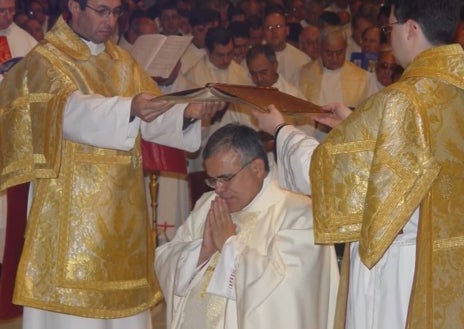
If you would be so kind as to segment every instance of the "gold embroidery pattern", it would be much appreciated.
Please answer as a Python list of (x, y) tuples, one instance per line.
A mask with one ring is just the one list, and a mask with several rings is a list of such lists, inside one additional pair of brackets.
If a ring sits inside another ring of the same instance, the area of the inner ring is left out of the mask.
[[(17, 276), (14, 301), (22, 305), (87, 317), (106, 318), (125, 317), (145, 310), (162, 299), (153, 270), (153, 247), (147, 215), (140, 158), (140, 147), (138, 138), (135, 148), (129, 152), (104, 149), (63, 141), (62, 133), (63, 109), (69, 94), (78, 89), (85, 93), (96, 93), (106, 96), (131, 96), (142, 91), (159, 94), (152, 81), (126, 53), (110, 43), (106, 44), (106, 51), (96, 56), (91, 56), (86, 46), (70, 29), (61, 17), (45, 41), (37, 46), (17, 67), (24, 75), (18, 75), (0, 90), (0, 189), (27, 181), (35, 180), (36, 188), (26, 233), (27, 238)], [(95, 67), (104, 69), (105, 75), (95, 75)]]
[[(457, 45), (447, 45), (426, 50), (416, 58), (405, 71), (399, 82), (385, 89), (365, 102), (341, 125), (332, 131), (313, 156), (311, 172), (316, 237), (324, 236), (343, 227), (340, 223), (349, 224), (342, 215), (350, 215), (353, 207), (341, 207), (348, 203), (345, 198), (356, 194), (363, 215), (361, 219), (360, 252), (362, 261), (368, 266), (373, 266), (387, 248), (399, 229), (403, 227), (416, 207), (420, 204), (420, 214), (417, 241), (416, 267), (406, 329), (442, 329), (464, 327), (464, 285), (461, 280), (464, 269), (464, 187), (464, 118), (462, 108), (464, 100), (464, 73), (463, 50)], [(375, 149), (365, 154), (337, 156), (331, 156), (328, 152), (329, 145), (337, 145), (359, 140), (377, 140)], [(349, 193), (338, 190), (331, 196), (331, 187), (353, 174), (353, 167), (366, 174), (359, 175), (368, 186), (364, 194), (364, 184), (350, 186), (357, 191)], [(343, 323), (344, 310), (339, 308), (337, 323)], [(343, 302), (346, 293), (339, 297)], [(352, 236), (344, 236), (346, 241)], [(326, 169), (325, 163), (331, 164)]]

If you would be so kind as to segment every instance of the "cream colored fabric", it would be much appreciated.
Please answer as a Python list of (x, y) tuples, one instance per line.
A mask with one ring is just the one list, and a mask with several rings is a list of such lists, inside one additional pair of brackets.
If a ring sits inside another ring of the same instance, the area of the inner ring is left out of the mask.
[(314, 245), (312, 235), (311, 205), (309, 198), (282, 190), (268, 177), (261, 191), (250, 204), (242, 210), (232, 214), (233, 221), (237, 226), (238, 234), (227, 241), (221, 253), (214, 255), (204, 267), (196, 268), (201, 245), (204, 223), (212, 201), (215, 196), (214, 192), (203, 195), (186, 222), (177, 232), (175, 239), (157, 249), (155, 267), (167, 304), (167, 319), (169, 328), (188, 328), (184, 324), (197, 321), (206, 321), (201, 328), (269, 328), (319, 328), (331, 328), (333, 324), (333, 307), (339, 275), (333, 247)]
[(276, 55), (278, 64), (277, 72), (281, 75), (289, 82), (293, 84), (297, 85), (298, 81), (297, 80), (299, 73), (303, 66), (311, 61), (310, 57), (302, 51), (288, 43), (287, 43), (284, 49), (280, 51), (276, 51)]
[(251, 85), (252, 83), (251, 79), (248, 75), (248, 72), (241, 66), (234, 61), (232, 61), (227, 69), (219, 69), (210, 62), (207, 56), (204, 56), (187, 72), (185, 74), (186, 79), (193, 85), (197, 87), (202, 87), (209, 83), (222, 83)]
[(127, 329), (131, 328), (142, 329), (152, 329), (152, 322), (150, 310), (147, 310), (131, 316), (113, 319), (101, 319), (85, 318), (61, 313), (57, 313), (24, 307), (22, 325), (24, 329), (51, 329), (55, 328), (78, 329), (86, 328), (87, 329)]
[(21, 57), (26, 55), (38, 42), (27, 32), (18, 26), (13, 22), (8, 28), (0, 31), (0, 36), (6, 36), (8, 41), (9, 46), (12, 57)]
[[(366, 95), (366, 86), (368, 77), (368, 73), (350, 62), (345, 62), (340, 71), (340, 78), (342, 93), (341, 95), (334, 95), (334, 98), (338, 100), (341, 99), (346, 106), (355, 107), (365, 99)], [(320, 99), (323, 74), (324, 70), (320, 59), (304, 66), (301, 71), (299, 85), (300, 89), (308, 100), (319, 105), (326, 105), (324, 104), (320, 104)]]

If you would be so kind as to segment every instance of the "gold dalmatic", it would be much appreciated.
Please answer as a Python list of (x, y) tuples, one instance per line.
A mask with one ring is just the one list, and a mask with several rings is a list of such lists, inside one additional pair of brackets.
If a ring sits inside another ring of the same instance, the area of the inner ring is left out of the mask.
[(154, 257), (143, 184), (143, 177), (139, 139), (132, 151), (120, 151), (83, 145), (62, 138), (62, 120), (65, 103), (70, 93), (79, 90), (85, 94), (99, 94), (105, 96), (132, 96), (141, 92), (159, 93), (152, 81), (126, 52), (107, 41), (105, 51), (95, 56), (91, 55), (87, 46), (69, 27), (61, 17), (46, 38), (11, 71), (3, 82), (0, 94), (0, 190), (27, 181), (34, 181), (34, 195), (29, 217), (24, 248), (16, 280), (14, 302), (23, 305), (86, 317), (107, 318), (125, 317), (146, 310), (162, 298), (154, 273), (153, 263)]
[[(345, 122), (333, 130), (316, 150), (312, 158), (310, 174), (312, 185), (316, 241), (324, 243), (359, 241), (361, 261), (369, 268), (373, 267), (384, 254), (419, 205), (420, 210), (417, 243), (416, 269), (409, 307), (407, 328), (464, 328), (464, 284), (462, 278), (464, 271), (464, 102), (464, 54), (460, 45), (448, 45), (430, 49), (417, 56), (404, 72), (399, 82), (389, 86), (360, 105)], [(342, 305), (346, 287), (342, 287), (339, 297)], [(339, 308), (336, 313), (343, 318), (345, 311)], [(343, 319), (335, 322), (343, 326)]]

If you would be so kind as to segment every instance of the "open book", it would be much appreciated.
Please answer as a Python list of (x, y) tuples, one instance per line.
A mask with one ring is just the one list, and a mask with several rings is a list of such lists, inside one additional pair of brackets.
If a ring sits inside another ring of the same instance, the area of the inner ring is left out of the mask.
[(191, 36), (167, 36), (159, 34), (149, 34), (139, 36), (135, 42), (131, 50), (132, 55), (146, 71), (150, 76), (155, 77), (168, 78), (175, 66), (189, 45), (193, 37)]
[(281, 112), (290, 114), (301, 113), (325, 113), (320, 107), (310, 102), (279, 91), (278, 89), (270, 87), (259, 87), (243, 85), (239, 85), (216, 83), (208, 83), (205, 87), (186, 90), (161, 96), (156, 98), (158, 100), (166, 100), (178, 103), (187, 103), (217, 101), (221, 101), (233, 103), (244, 104), (260, 111), (267, 112), (267, 108), (270, 104), (274, 104)]

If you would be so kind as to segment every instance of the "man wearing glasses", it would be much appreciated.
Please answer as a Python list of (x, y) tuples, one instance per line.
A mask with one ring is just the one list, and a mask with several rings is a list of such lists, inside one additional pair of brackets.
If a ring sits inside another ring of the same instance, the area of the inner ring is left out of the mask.
[[(329, 115), (317, 120), (335, 127), (318, 147), (315, 140), (287, 126), (280, 129), (276, 138), (278, 168), (286, 168), (289, 175), (305, 182), (306, 190), (311, 189), (313, 200), (316, 241), (322, 243), (351, 242), (342, 266), (342, 276), (337, 307), (336, 328), (352, 329), (431, 328), (464, 328), (464, 298), (464, 224), (462, 219), (464, 212), (464, 79), (464, 52), (459, 44), (450, 44), (458, 22), (461, 0), (391, 0), (386, 3), (391, 6), (388, 25), (382, 30), (391, 33), (391, 45), (396, 62), (405, 69), (400, 79), (372, 96), (352, 112), (339, 104), (330, 104), (325, 107)], [(274, 107), (269, 115), (256, 113), (263, 129), (271, 133), (284, 121)]]
[(209, 139), (202, 154), (207, 174), (206, 183), (215, 190), (203, 195), (187, 220), (178, 230), (173, 240), (156, 249), (155, 268), (167, 304), (167, 327), (172, 329), (225, 328), (264, 328), (268, 329), (295, 328), (318, 329), (332, 328), (334, 303), (339, 275), (333, 246), (316, 246), (313, 241), (311, 203), (309, 198), (281, 189), (269, 172), (268, 159), (257, 132), (247, 126), (236, 124), (229, 124), (216, 131)]
[(139, 138), (191, 151), (200, 146), (200, 122), (191, 122), (197, 119), (209, 118), (225, 105), (220, 103), (205, 104), (174, 105), (155, 99), (159, 92), (151, 78), (146, 75), (130, 55), (110, 41), (122, 10), (120, 0), (70, 0), (67, 5), (71, 16), (68, 22), (61, 17), (42, 42), (9, 72), (0, 88), (0, 190), (32, 180), (27, 233), (16, 280), (14, 302), (24, 306), (23, 328), (151, 328), (150, 307), (161, 299), (153, 269), (153, 248), (145, 198)]
[(264, 41), (276, 52), (278, 64), (278, 73), (291, 83), (297, 85), (299, 75), (298, 72), (303, 66), (311, 61), (310, 57), (300, 50), (288, 43), (287, 39), (289, 32), (289, 28), (287, 24), (285, 14), (282, 8), (278, 6), (268, 6), (263, 22), (264, 30)]

